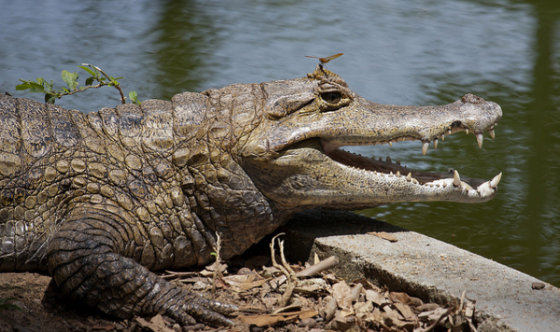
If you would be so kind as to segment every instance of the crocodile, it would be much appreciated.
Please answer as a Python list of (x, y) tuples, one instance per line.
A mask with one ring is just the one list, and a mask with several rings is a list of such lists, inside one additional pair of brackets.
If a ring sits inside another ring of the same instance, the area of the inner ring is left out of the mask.
[(210, 262), (218, 233), (223, 239), (221, 257), (226, 259), (241, 253), (286, 222), (297, 212), (318, 207), (343, 210), (355, 210), (398, 202), (447, 201), (472, 203), (489, 201), (496, 193), (501, 173), (490, 180), (461, 177), (457, 171), (434, 173), (411, 169), (390, 160), (376, 160), (345, 151), (342, 146), (386, 144), (402, 141), (420, 140), (424, 155), (432, 141), (435, 146), (447, 135), (462, 131), (473, 133), (481, 147), (485, 132), (494, 138), (494, 128), (502, 116), (500, 105), (469, 94), (450, 104), (439, 106), (398, 106), (373, 103), (353, 92), (341, 77), (319, 65), (313, 72), (304, 77), (253, 84), (235, 84), (198, 93), (188, 92), (175, 95), (170, 101), (148, 100), (139, 104), (125, 104), (88, 113), (7, 95), (0, 95), (0, 271), (36, 271), (50, 274), (58, 291), (119, 318), (164, 314), (183, 325), (201, 322), (216, 325), (231, 324), (228, 314), (236, 310), (236, 306), (218, 302), (190, 292), (159, 277), (154, 271), (204, 265)]

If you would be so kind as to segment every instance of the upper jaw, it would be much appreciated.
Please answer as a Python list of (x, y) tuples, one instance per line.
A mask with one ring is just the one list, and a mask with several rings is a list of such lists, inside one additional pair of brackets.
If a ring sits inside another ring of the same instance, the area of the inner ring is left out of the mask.
[[(432, 109), (432, 107), (421, 107), (399, 106), (392, 116), (388, 116), (394, 107), (390, 105), (380, 105), (364, 100), (360, 101), (372, 108), (385, 110), (383, 115), (395, 122), (393, 126), (395, 130), (388, 129), (380, 130), (373, 135), (349, 135), (349, 137), (337, 137), (321, 138), (322, 147), (327, 153), (341, 146), (360, 145), (392, 144), (397, 142), (418, 140), (422, 142), (422, 154), (426, 154), (431, 143), (437, 148), (440, 140), (444, 141), (445, 137), (461, 131), (474, 134), (479, 147), (482, 148), (485, 131), (491, 138), (495, 137), (495, 128), (502, 116), (502, 111), (499, 105), (493, 102), (489, 102), (471, 94), (467, 94), (455, 102)], [(412, 116), (418, 110), (422, 110), (424, 118), (438, 123), (431, 125), (423, 119), (417, 119)], [(459, 110), (461, 116), (450, 116), (446, 114), (450, 109), (454, 111)]]

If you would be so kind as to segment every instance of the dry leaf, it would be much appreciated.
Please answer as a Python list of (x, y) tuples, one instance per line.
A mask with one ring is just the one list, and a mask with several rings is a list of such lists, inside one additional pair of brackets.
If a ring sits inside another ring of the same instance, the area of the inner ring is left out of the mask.
[(424, 304), (417, 307), (416, 309), (421, 312), (432, 311), (440, 307), (438, 304), (434, 303), (426, 303), (428, 304)]
[(318, 315), (318, 314), (317, 310), (305, 310), (298, 314), (299, 319), (304, 320), (302, 319), (312, 318)]
[(321, 314), (322, 316), (325, 320), (327, 322), (331, 321), (334, 316), (336, 312), (337, 306), (336, 299), (333, 297), (326, 297), (324, 302), (325, 304)]
[(276, 323), (285, 321), (284, 317), (280, 315), (259, 315), (257, 316), (239, 316), (238, 319), (244, 323), (261, 327), (272, 325), (276, 324)]
[(408, 294), (401, 292), (390, 292), (390, 297), (393, 301), (394, 302), (399, 302), (405, 304), (410, 304), (412, 301)]
[(316, 310), (304, 310), (306, 311), (290, 312), (274, 314), (269, 314), (253, 316), (241, 316), (237, 317), (243, 322), (261, 327), (277, 324), (275, 323), (282, 322), (291, 321), (297, 319), (297, 318), (302, 319), (310, 318), (314, 317), (318, 314)]
[(373, 308), (373, 304), (370, 300), (366, 302), (359, 302), (355, 303), (353, 307), (355, 312), (355, 315), (359, 318), (361, 318), (369, 315), (373, 312), (374, 306)]
[(414, 328), (414, 322), (409, 321), (405, 321), (396, 310), (394, 310), (388, 313), (383, 313), (383, 316), (382, 314), (384, 324), (388, 326), (394, 326), (398, 328), (403, 328), (410, 331)]
[(367, 235), (374, 235), (380, 238), (388, 241), (393, 243), (398, 241), (398, 239), (392, 235), (386, 232), (368, 232)]
[(434, 310), (423, 312), (418, 315), (418, 318), (423, 321), (427, 321), (431, 323), (435, 322), (436, 321), (443, 315), (447, 314), (448, 310), (439, 307)]
[(165, 322), (160, 314), (157, 315), (153, 317), (148, 321), (140, 317), (136, 317), (135, 320), (137, 322), (144, 328), (148, 328), (154, 331), (155, 332), (176, 332), (172, 329), (168, 328), (165, 324)]
[(351, 288), (347, 285), (345, 281), (342, 281), (332, 286), (333, 295), (337, 301), (338, 307), (344, 310), (352, 310), (352, 295)]
[(369, 289), (368, 289), (364, 292), (366, 292), (366, 300), (368, 301), (372, 301), (376, 306), (380, 307), (386, 304), (390, 303), (388, 299), (386, 299), (385, 295), (373, 290)]
[(223, 281), (232, 287), (232, 290), (238, 292), (243, 292), (248, 290), (262, 285), (267, 282), (267, 279), (254, 280), (259, 278), (256, 274), (251, 274), (249, 275), (238, 275), (223, 277)]
[(416, 316), (412, 310), (408, 305), (401, 303), (395, 303), (392, 305), (394, 305), (406, 320), (415, 320), (416, 318)]

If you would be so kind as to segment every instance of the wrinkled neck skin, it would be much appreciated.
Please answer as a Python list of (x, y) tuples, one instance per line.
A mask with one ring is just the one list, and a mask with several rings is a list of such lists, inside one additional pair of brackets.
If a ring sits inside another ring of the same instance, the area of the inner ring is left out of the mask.
[(267, 82), (259, 84), (236, 84), (195, 95), (198, 102), (193, 102), (193, 94), (188, 93), (175, 96), (173, 102), (176, 114), (175, 133), (184, 137), (173, 157), (176, 166), (184, 170), (183, 189), (187, 196), (191, 196), (193, 210), (213, 231), (228, 230), (232, 248), (236, 252), (244, 251), (246, 239), (256, 242), (286, 221), (294, 212), (317, 207), (352, 210), (400, 202), (450, 201), (470, 203), (485, 202), (496, 194), (500, 174), (491, 180), (461, 178), (456, 170), (446, 173), (431, 173), (412, 170), (390, 161), (376, 161), (338, 149), (343, 146), (360, 145), (391, 144), (406, 140), (421, 140), (424, 154), (431, 142), (435, 144), (445, 136), (462, 130), (473, 133), (481, 147), (485, 131), (494, 137), (494, 128), (502, 115), (501, 107), (473, 95), (466, 95), (456, 102), (441, 106), (397, 106), (372, 103), (351, 91), (345, 81), (328, 70), (319, 67), (305, 78)]

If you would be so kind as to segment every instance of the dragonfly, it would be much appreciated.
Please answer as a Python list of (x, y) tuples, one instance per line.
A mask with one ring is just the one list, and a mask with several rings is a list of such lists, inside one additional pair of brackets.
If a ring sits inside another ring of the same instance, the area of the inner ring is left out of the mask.
[(324, 58), (320, 57), (312, 56), (304, 56), (310, 58), (314, 58), (319, 59), (319, 66), (320, 70), (324, 72), (324, 65), (332, 60), (337, 58), (343, 55), (343, 53), (337, 53), (339, 54), (332, 55)]
[(315, 56), (304, 56), (310, 58), (315, 58), (320, 60), (321, 65), (325, 64), (343, 55), (343, 53), (337, 53), (339, 54), (332, 55), (324, 58)]

